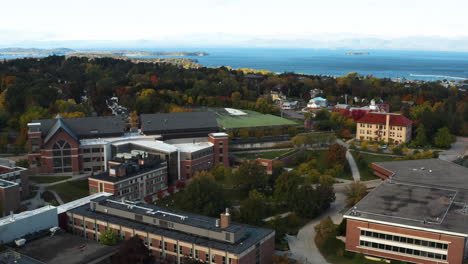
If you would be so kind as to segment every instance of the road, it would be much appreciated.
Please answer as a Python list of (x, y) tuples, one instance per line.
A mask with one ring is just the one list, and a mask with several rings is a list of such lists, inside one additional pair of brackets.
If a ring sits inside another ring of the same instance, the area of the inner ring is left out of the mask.
[[(335, 224), (339, 224), (342, 220), (342, 215), (345, 210), (345, 199), (346, 197), (345, 192), (346, 186), (350, 185), (350, 181), (346, 183), (339, 183), (334, 185), (336, 198), (335, 202), (331, 204), (330, 208), (320, 216), (310, 222), (299, 230), (297, 236), (287, 236), (287, 240), (289, 245), (292, 258), (296, 259), (306, 264), (329, 264), (323, 257), (316, 246), (314, 241), (315, 235), (315, 231), (314, 227), (323, 219), (330, 216)], [(381, 183), (381, 180), (364, 181), (368, 188), (374, 188)]]
[(455, 142), (453, 143), (452, 144), (450, 149), (439, 153), (439, 159), (440, 159), (452, 162), (453, 161), (460, 157), (462, 157), (468, 155), (468, 138), (466, 137), (457, 137)]

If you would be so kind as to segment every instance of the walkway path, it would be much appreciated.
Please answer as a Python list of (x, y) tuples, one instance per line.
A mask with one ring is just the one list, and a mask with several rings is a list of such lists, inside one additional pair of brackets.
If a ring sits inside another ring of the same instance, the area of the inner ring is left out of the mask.
[(466, 155), (468, 155), (468, 138), (466, 137), (457, 137), (455, 142), (453, 143), (452, 144), (450, 149), (439, 153), (439, 159), (445, 160), (450, 162), (455, 160)]
[[(46, 203), (41, 197), (42, 194), (47, 188), (48, 187), (67, 182), (79, 180), (89, 177), (89, 175), (87, 174), (81, 174), (79, 175), (73, 175), (72, 178), (56, 182), (43, 184), (38, 184), (30, 183), (40, 188), (37, 191), (36, 195), (32, 198), (21, 202), (21, 204), (26, 205), (27, 205), (29, 211), (45, 205)], [(55, 198), (59, 204), (64, 204), (64, 203), (60, 196), (55, 191), (49, 190), (55, 197)], [(30, 175), (30, 179), (31, 178), (38, 176), (42, 176), (40, 175)]]
[(354, 181), (360, 181), (360, 174), (359, 169), (349, 149), (349, 145), (341, 140), (337, 138), (336, 142), (341, 145), (347, 148), (346, 157), (347, 160), (350, 166), (350, 167)]

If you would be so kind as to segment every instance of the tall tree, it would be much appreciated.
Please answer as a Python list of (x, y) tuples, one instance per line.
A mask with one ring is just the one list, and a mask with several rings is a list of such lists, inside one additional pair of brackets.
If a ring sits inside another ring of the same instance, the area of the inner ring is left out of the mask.
[(256, 190), (261, 191), (265, 190), (268, 185), (269, 181), (269, 177), (266, 173), (265, 167), (261, 165), (258, 161), (254, 160), (255, 161), (250, 161), (242, 163), (236, 171), (232, 175), (231, 180), (232, 184), (238, 188), (240, 192), (247, 195), (250, 190)]
[(412, 143), (412, 145), (417, 146), (426, 146), (428, 142), (427, 141), (426, 133), (425, 129), (424, 124), (420, 124), (416, 130), (416, 136)]
[(452, 135), (447, 127), (439, 128), (434, 139), (434, 143), (436, 147), (446, 148), (450, 147), (451, 143), (453, 142), (454, 136)]

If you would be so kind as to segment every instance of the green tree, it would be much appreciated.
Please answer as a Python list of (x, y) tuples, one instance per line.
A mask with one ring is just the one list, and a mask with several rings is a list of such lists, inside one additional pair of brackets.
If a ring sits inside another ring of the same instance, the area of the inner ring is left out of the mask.
[(316, 186), (308, 185), (303, 185), (298, 188), (294, 194), (294, 198), (295, 202), (292, 208), (297, 214), (303, 217), (310, 218), (315, 217), (330, 207), (330, 205), (335, 199), (335, 194), (333, 190), (333, 186), (329, 184), (317, 184)]
[(256, 225), (260, 225), (262, 223), (262, 219), (268, 216), (269, 211), (268, 207), (269, 207), (267, 199), (263, 194), (255, 190), (253, 190), (248, 193), (248, 198), (242, 201), (240, 205), (240, 220), (245, 223)]
[(436, 147), (445, 148), (449, 148), (454, 139), (454, 136), (452, 135), (447, 127), (439, 128), (434, 139), (434, 143)]
[(222, 186), (215, 182), (212, 178), (202, 174), (200, 174), (193, 178), (192, 182), (182, 191), (177, 194), (174, 201), (175, 205), (178, 209), (209, 216), (218, 216), (226, 208), (230, 206), (225, 196)]
[(256, 190), (261, 191), (265, 190), (268, 185), (269, 177), (266, 173), (265, 167), (261, 165), (255, 159), (254, 161), (250, 161), (242, 163), (237, 170), (233, 173), (231, 178), (231, 182), (238, 190), (244, 194), (248, 194), (249, 190)]
[(108, 229), (101, 233), (100, 242), (101, 244), (110, 246), (115, 245), (119, 242), (119, 236), (115, 232), (110, 229)]
[(293, 171), (289, 172), (283, 172), (276, 180), (274, 187), (274, 197), (277, 201), (286, 205), (292, 205), (294, 202), (294, 194), (298, 187), (301, 182), (301, 179), (297, 173)]
[(28, 159), (21, 159), (19, 160), (15, 163), (16, 165), (17, 166), (25, 168), (29, 168), (29, 163)]
[(367, 186), (361, 182), (359, 180), (358, 182), (354, 182), (347, 186), (345, 190), (346, 200), (346, 205), (347, 207), (351, 207), (358, 203), (359, 201), (367, 195)]
[(427, 141), (426, 133), (425, 129), (424, 124), (420, 124), (416, 130), (416, 136), (412, 143), (412, 145), (417, 146), (426, 146), (428, 142)]

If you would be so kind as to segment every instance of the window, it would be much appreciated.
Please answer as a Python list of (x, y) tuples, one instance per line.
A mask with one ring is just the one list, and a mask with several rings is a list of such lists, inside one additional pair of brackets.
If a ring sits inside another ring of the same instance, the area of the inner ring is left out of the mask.
[(231, 238), (230, 237), (231, 234), (229, 233), (225, 233), (225, 239), (228, 241), (230, 241)]
[(182, 255), (183, 255), (183, 247), (181, 246), (179, 246), (179, 254)]
[(90, 153), (91, 151), (91, 149), (87, 148), (85, 149), (83, 149), (83, 153)]
[(198, 259), (199, 258), (199, 254), (198, 250), (195, 250), (195, 258)]
[(53, 146), (53, 163), (54, 171), (55, 173), (66, 172), (70, 172), (72, 171), (71, 166), (72, 163), (71, 158), (71, 147), (69, 143), (63, 140), (58, 140)]
[(205, 261), (208, 262), (209, 262), (209, 255), (207, 252), (205, 255)]
[(215, 263), (216, 261), (216, 256), (214, 253), (212, 256), (212, 262)]
[(408, 255), (419, 256), (434, 259), (442, 260), (446, 260), (447, 256), (447, 255), (442, 254), (438, 254), (427, 251), (414, 250), (414, 249), (403, 247), (393, 246), (382, 243), (371, 242), (360, 240), (359, 245), (360, 243), (360, 246), (372, 248), (385, 251), (390, 251), (394, 253), (392, 254), (404, 254)]
[(164, 250), (167, 250), (167, 242), (164, 242)]

